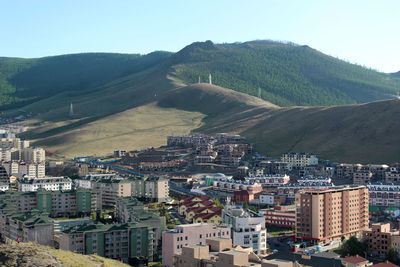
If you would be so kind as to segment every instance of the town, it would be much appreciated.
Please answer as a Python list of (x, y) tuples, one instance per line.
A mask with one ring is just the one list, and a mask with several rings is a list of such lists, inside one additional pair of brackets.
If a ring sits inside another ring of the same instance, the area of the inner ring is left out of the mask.
[(193, 134), (182, 136), (168, 136), (165, 146), (134, 151), (117, 150), (107, 157), (83, 156), (64, 161), (48, 158), (43, 148), (30, 146), (30, 142), (17, 137), (27, 127), (3, 125), (0, 130), (1, 139), (0, 168), (0, 235), (3, 242), (30, 242), (82, 254), (95, 254), (127, 263), (134, 266), (258, 266), (262, 267), (283, 266), (395, 266), (400, 263), (400, 164), (354, 164), (329, 162), (310, 153), (287, 153), (276, 159), (260, 154), (255, 150), (255, 146), (239, 135), (223, 133), (213, 135)]

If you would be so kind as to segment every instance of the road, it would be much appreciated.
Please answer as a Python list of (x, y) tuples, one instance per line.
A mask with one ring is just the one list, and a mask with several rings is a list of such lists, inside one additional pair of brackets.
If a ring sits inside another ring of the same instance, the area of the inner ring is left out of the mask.
[(179, 215), (178, 211), (177, 213), (177, 208), (173, 208), (173, 209), (169, 211), (170, 216), (172, 216), (170, 217), (174, 219), (174, 220), (179, 222), (179, 224), (186, 224), (186, 223), (183, 216)]
[[(292, 240), (292, 238), (290, 237), (268, 237), (267, 241), (271, 252), (276, 249), (276, 250), (284, 252), (288, 252), (290, 248), (287, 242)], [(280, 240), (281, 238), (281, 242)]]

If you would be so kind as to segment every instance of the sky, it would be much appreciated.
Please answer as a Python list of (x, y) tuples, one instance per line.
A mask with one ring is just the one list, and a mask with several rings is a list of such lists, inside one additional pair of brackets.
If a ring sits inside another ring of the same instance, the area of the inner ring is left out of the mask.
[(0, 0), (0, 56), (30, 58), (73, 53), (90, 52), (147, 53), (157, 50), (176, 52), (193, 42), (210, 40), (216, 43), (242, 42), (260, 39), (287, 41), (310, 46), (327, 54), (383, 72), (400, 72), (400, 0), (394, 0), (300, 0), (249, 0), (245, 1), (227, 0), (203, 0), (199, 1), (179, 0)]

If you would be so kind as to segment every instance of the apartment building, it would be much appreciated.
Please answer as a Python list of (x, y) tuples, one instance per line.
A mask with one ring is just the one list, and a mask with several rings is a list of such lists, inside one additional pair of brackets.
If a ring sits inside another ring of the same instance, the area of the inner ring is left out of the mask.
[(235, 134), (221, 133), (217, 133), (216, 135), (217, 143), (222, 144), (236, 144), (243, 143), (246, 141), (245, 138), (239, 135)]
[(340, 164), (336, 166), (336, 176), (339, 180), (340, 179), (352, 178), (355, 172), (364, 171), (368, 171), (372, 173), (372, 178), (380, 181), (382, 180), (383, 181), (385, 177), (385, 174), (389, 168), (389, 166), (384, 164), (370, 164), (366, 165), (358, 164)]
[(254, 182), (254, 183), (243, 181), (230, 179), (220, 178), (215, 178), (213, 182), (213, 190), (231, 193), (244, 190), (254, 194), (262, 191), (262, 187), (260, 183)]
[(353, 184), (358, 185), (365, 185), (372, 181), (373, 174), (371, 171), (367, 170), (359, 170), (354, 172), (353, 173)]
[(17, 151), (15, 150), (17, 149), (7, 149), (5, 150), (0, 150), (0, 161), (11, 161), (12, 159), (13, 152)]
[(249, 247), (253, 249), (254, 253), (262, 255), (266, 254), (267, 251), (266, 246), (267, 242), (267, 238), (265, 224), (265, 217), (261, 215), (255, 213), (249, 210), (246, 211), (242, 208), (230, 205), (227, 205), (222, 212), (222, 223), (227, 224), (232, 226), (232, 237), (234, 245), (239, 245), (245, 247)]
[(277, 174), (273, 175), (269, 174), (271, 175), (260, 175), (248, 176), (244, 178), (246, 182), (251, 183), (256, 183), (261, 184), (262, 188), (273, 187), (277, 187), (286, 184), (290, 182), (290, 176), (289, 176), (285, 174)]
[(8, 184), (10, 183), (10, 179), (8, 174), (5, 168), (3, 167), (5, 166), (0, 165), (0, 183), (7, 184)]
[(313, 243), (322, 243), (329, 242), (333, 240), (340, 240), (342, 236), (349, 237), (352, 235), (356, 235), (360, 236), (363, 231), (369, 228), (369, 219), (368, 190), (365, 186), (343, 186), (322, 190), (306, 190), (296, 194), (296, 238), (303, 240), (307, 240)]
[(0, 141), (0, 147), (2, 151), (14, 148), (19, 150), (21, 149), (28, 148), (29, 146), (29, 141), (22, 140), (19, 138), (1, 138)]
[(388, 183), (400, 183), (400, 168), (393, 167), (388, 170), (390, 171), (385, 172), (385, 182)]
[(274, 208), (268, 209), (260, 209), (259, 212), (265, 217), (265, 221), (266, 225), (276, 226), (280, 227), (289, 228), (295, 228), (296, 224), (296, 218), (295, 207), (294, 205), (292, 206), (275, 206)]
[(339, 179), (353, 178), (353, 173), (357, 171), (360, 171), (363, 165), (359, 164), (349, 164), (343, 163), (336, 166), (336, 168), (335, 173), (336, 171), (336, 177)]
[(132, 197), (118, 197), (116, 203), (116, 216), (117, 220), (121, 223), (125, 223), (131, 221), (132, 221), (132, 217), (131, 217), (134, 212), (138, 210), (146, 210), (145, 206), (139, 201), (136, 198)]
[(372, 256), (372, 257), (384, 259), (389, 251), (392, 245), (398, 248), (400, 247), (398, 243), (400, 240), (400, 235), (399, 231), (392, 231), (389, 223), (374, 223), (371, 228), (365, 231), (363, 237), (367, 243), (367, 247), (368, 255)]
[(99, 211), (102, 209), (100, 196), (99, 192), (93, 190), (77, 189), (78, 190), (64, 191), (53, 191), (39, 190), (35, 192), (9, 192), (0, 194), (0, 213), (6, 213), (10, 211), (17, 212), (28, 212), (34, 210), (47, 213), (52, 217), (57, 217), (69, 215), (89, 215), (94, 211)]
[(329, 177), (302, 177), (298, 179), (297, 178), (297, 183), (300, 184), (316, 184), (320, 183), (323, 184), (327, 184), (332, 183), (332, 179)]
[(290, 183), (280, 186), (277, 188), (278, 192), (278, 195), (281, 195), (286, 197), (287, 198), (294, 199), (296, 194), (300, 191), (305, 190), (315, 190), (326, 189), (334, 187), (334, 183), (330, 183), (322, 182), (323, 183), (317, 182), (313, 182), (311, 183)]
[(112, 207), (116, 205), (116, 199), (119, 197), (128, 197), (132, 195), (132, 190), (131, 181), (119, 177), (114, 179), (108, 179), (102, 178), (93, 180), (89, 179), (80, 179), (75, 181), (77, 187), (87, 188), (96, 190), (100, 191), (101, 195), (102, 203), (103, 206), (108, 206)]
[(20, 243), (21, 242), (33, 242), (37, 243), (41, 245), (49, 246), (53, 246), (53, 238), (54, 228), (53, 221), (47, 215), (47, 214), (36, 211), (32, 211), (32, 212), (0, 214), (0, 234), (3, 239), (9, 239), (13, 241), (18, 239)]
[(60, 249), (66, 250), (82, 254), (96, 254), (100, 256), (119, 260), (132, 265), (143, 263), (157, 259), (158, 253), (157, 243), (155, 241), (155, 235), (151, 227), (148, 227), (145, 222), (140, 223), (114, 224), (105, 224), (97, 223), (80, 225), (63, 231), (60, 234), (59, 241)]
[(183, 247), (188, 246), (200, 244), (201, 245), (205, 245), (208, 238), (231, 238), (231, 227), (226, 225), (218, 226), (211, 224), (203, 224), (199, 223), (197, 224), (192, 224), (178, 225), (174, 229), (167, 231), (162, 234), (162, 255), (163, 261), (162, 263), (164, 267), (173, 267), (173, 261), (174, 255), (181, 253)]
[(281, 162), (290, 164), (293, 167), (302, 167), (316, 165), (318, 164), (318, 159), (315, 155), (306, 153), (286, 153), (281, 156)]
[(169, 198), (169, 189), (168, 180), (162, 177), (143, 177), (136, 179), (131, 179), (132, 183), (131, 182), (132, 189), (131, 187), (132, 197), (145, 198), (151, 200), (149, 201), (164, 202)]
[(37, 163), (45, 162), (45, 150), (42, 148), (28, 148), (30, 147), (21, 149), (21, 160), (26, 162), (30, 162)]
[(194, 135), (180, 136), (168, 136), (167, 139), (167, 146), (171, 147), (175, 146), (180, 147), (190, 147), (194, 148), (198, 146), (203, 145), (211, 144), (215, 142), (215, 138), (204, 134), (192, 134)]
[[(182, 253), (174, 255), (174, 266), (178, 267), (195, 266), (220, 267), (264, 267), (292, 267), (291, 262), (275, 261), (263, 261), (249, 249), (244, 249), (240, 247), (236, 247), (232, 245), (232, 240), (224, 238), (212, 238), (206, 239), (206, 243), (201, 245), (199, 244), (183, 247)], [(279, 263), (279, 265), (273, 264), (275, 263)]]
[(18, 183), (18, 191), (25, 192), (29, 192), (36, 191), (40, 189), (48, 190), (50, 191), (54, 191), (63, 190), (64, 191), (73, 189), (72, 188), (72, 181), (70, 178), (66, 177), (47, 177), (45, 178), (24, 178), (19, 180)]
[(367, 184), (367, 187), (369, 191), (369, 204), (372, 206), (396, 207), (400, 207), (400, 185), (398, 182), (397, 184), (391, 183), (385, 183), (382, 182), (378, 183), (371, 183)]
[(7, 172), (8, 175), (10, 176), (18, 174), (23, 175), (28, 178), (41, 178), (45, 177), (45, 164), (43, 163), (29, 163), (21, 161), (10, 161), (6, 162), (2, 162), (2, 166), (4, 167)]

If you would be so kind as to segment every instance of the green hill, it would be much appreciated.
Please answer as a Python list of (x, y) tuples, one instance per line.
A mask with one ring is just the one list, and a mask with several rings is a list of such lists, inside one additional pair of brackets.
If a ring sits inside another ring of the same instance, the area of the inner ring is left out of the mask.
[[(6, 114), (16, 114), (21, 111), (36, 115), (25, 123), (31, 126), (29, 131), (22, 134), (22, 138), (33, 140), (33, 145), (42, 146), (58, 155), (67, 157), (92, 154), (103, 155), (111, 153), (113, 149), (136, 149), (166, 144), (166, 135), (177, 134), (186, 134), (192, 131), (205, 132), (232, 132), (242, 134), (255, 143), (261, 152), (274, 156), (288, 151), (307, 151), (335, 161), (364, 162), (392, 162), (400, 160), (398, 153), (400, 141), (397, 133), (398, 101), (380, 101), (365, 105), (353, 104), (393, 97), (399, 89), (400, 80), (393, 75), (381, 73), (348, 63), (326, 55), (308, 47), (267, 41), (255, 41), (246, 43), (224, 44), (214, 44), (210, 42), (195, 43), (172, 55), (162, 52), (143, 56), (111, 54), (85, 54), (51, 57), (52, 65), (48, 63), (40, 65), (21, 63), (24, 67), (12, 72), (6, 61), (31, 61), (19, 59), (3, 59), (2, 71), (8, 66), (7, 77), (2, 79), (13, 86), (13, 81), (26, 82), (25, 87), (16, 86), (16, 91), (2, 94), (14, 97), (23, 89), (31, 92), (33, 98), (20, 99), (12, 105), (30, 102), (21, 108), (8, 109)], [(203, 82), (207, 82), (209, 71), (213, 76), (213, 83), (219, 86), (197, 83), (199, 75)], [(70, 117), (68, 111), (70, 102), (74, 104), (74, 116)], [(56, 63), (63, 57), (69, 58), (67, 63)], [(263, 100), (256, 97), (260, 86)], [(86, 57), (90, 58), (78, 64), (78, 58)], [(84, 73), (79, 81), (77, 69)], [(103, 66), (101, 60), (114, 63)], [(52, 75), (42, 73), (50, 68)], [(336, 106), (345, 103), (350, 105)]]
[(70, 92), (78, 95), (102, 85), (124, 76), (142, 71), (159, 63), (171, 55), (167, 52), (155, 52), (143, 56), (136, 54), (129, 55), (127, 54), (95, 53), (77, 54), (57, 56), (34, 59), (10, 58), (0, 58), (0, 106), (3, 110), (9, 108), (13, 108), (31, 103), (65, 92)]
[(381, 73), (328, 56), (312, 48), (288, 43), (281, 43), (270, 41), (255, 41), (243, 43), (225, 44), (216, 44), (209, 41), (202, 43), (193, 43), (168, 59), (173, 64), (176, 71), (176, 77), (188, 83), (197, 82), (199, 75), (203, 81), (208, 79), (208, 73), (212, 74), (214, 84), (227, 88), (231, 88), (252, 95), (258, 95), (258, 88), (261, 88), (262, 98), (281, 106), (304, 105), (332, 105), (360, 103), (390, 98), (394, 93), (400, 89), (400, 82), (388, 74)]

